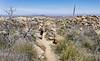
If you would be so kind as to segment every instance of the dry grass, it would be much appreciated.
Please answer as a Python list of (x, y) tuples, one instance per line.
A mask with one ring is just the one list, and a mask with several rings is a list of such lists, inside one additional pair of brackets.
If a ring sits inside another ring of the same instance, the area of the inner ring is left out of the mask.
[[(87, 52), (82, 52), (85, 50), (81, 51), (83, 50), (81, 49), (75, 45), (76, 44), (72, 41), (64, 40), (63, 41), (59, 43), (56, 47), (56, 51), (55, 49), (56, 53), (60, 56), (61, 61), (95, 61), (94, 57), (93, 56), (88, 54)], [(91, 58), (92, 56), (92, 60)]]
[(23, 54), (30, 55), (28, 56), (32, 59), (31, 60), (35, 61), (33, 60), (37, 59), (37, 54), (36, 50), (32, 47), (32, 44), (28, 43), (23, 43), (25, 44), (18, 45), (14, 47), (15, 52), (22, 54)]

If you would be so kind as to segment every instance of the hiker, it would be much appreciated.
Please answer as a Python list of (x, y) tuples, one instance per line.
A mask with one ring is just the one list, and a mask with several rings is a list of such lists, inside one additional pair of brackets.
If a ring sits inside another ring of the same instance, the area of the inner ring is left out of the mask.
[(56, 37), (54, 33), (54, 37), (53, 44), (57, 44)]
[(41, 27), (40, 31), (40, 35), (41, 35), (40, 39), (42, 39), (43, 33), (43, 29)]
[(40, 25), (39, 29), (41, 37), (40, 38), (41, 40), (44, 32), (43, 27), (44, 26)]

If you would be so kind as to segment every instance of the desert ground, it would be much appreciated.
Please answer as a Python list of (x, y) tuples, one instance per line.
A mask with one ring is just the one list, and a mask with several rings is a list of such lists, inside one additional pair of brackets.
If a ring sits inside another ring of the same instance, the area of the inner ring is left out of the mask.
[(98, 16), (93, 16), (90, 15), (86, 16), (69, 16), (71, 17), (65, 16), (17, 16), (9, 19), (8, 17), (1, 16), (0, 19), (0, 61), (100, 61), (100, 17)]

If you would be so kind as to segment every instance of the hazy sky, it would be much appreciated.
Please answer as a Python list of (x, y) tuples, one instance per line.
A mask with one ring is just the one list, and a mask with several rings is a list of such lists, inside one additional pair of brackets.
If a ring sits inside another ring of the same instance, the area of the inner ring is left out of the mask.
[(15, 14), (20, 15), (34, 15), (38, 14), (51, 15), (70, 15), (68, 14), (72, 15), (73, 8), (74, 4), (73, 5), (74, 1), (77, 1), (75, 2), (76, 4), (76, 14), (100, 14), (100, 0), (4, 0), (0, 0), (0, 14), (5, 14), (3, 10), (4, 9), (6, 9), (10, 7), (10, 6), (14, 6), (12, 7), (16, 8), (16, 10)]

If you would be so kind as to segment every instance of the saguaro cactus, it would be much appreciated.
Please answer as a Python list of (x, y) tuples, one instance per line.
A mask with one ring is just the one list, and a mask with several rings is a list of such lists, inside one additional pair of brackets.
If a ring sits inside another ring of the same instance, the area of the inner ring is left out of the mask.
[(73, 12), (73, 16), (75, 16), (76, 10), (76, 0), (74, 0), (74, 7)]

